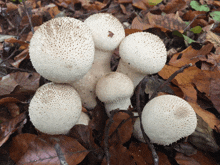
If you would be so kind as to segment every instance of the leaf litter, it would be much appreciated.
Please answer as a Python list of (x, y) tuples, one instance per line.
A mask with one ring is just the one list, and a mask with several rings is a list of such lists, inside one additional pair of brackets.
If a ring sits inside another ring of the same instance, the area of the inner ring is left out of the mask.
[[(52, 3), (45, 1), (35, 1), (29, 0), (24, 2), (25, 6), (17, 1), (6, 2), (0, 1), (1, 7), (0, 31), (2, 36), (7, 36), (0, 44), (0, 71), (1, 75), (0, 84), (1, 97), (0, 102), (0, 142), (1, 146), (0, 153), (7, 155), (4, 164), (15, 162), (17, 164), (60, 164), (64, 162), (71, 164), (149, 164), (155, 163), (147, 144), (139, 142), (132, 136), (134, 117), (124, 112), (117, 112), (109, 120), (104, 111), (104, 107), (100, 101), (97, 107), (92, 111), (83, 110), (90, 115), (91, 120), (88, 126), (79, 125), (73, 127), (69, 134), (56, 136), (46, 135), (36, 131), (30, 122), (27, 113), (28, 105), (36, 89), (48, 81), (35, 72), (30, 62), (28, 52), (28, 44), (32, 35), (31, 28), (35, 29), (44, 22), (60, 15), (74, 17), (83, 20), (92, 14), (100, 12), (109, 12), (115, 15), (125, 26), (126, 35), (139, 31), (147, 31), (158, 35), (164, 42), (168, 51), (172, 51), (164, 68), (158, 73), (159, 77), (151, 80), (146, 89), (141, 89), (145, 99), (135, 100), (145, 104), (150, 99), (152, 94), (158, 89), (159, 84), (163, 84), (171, 75), (185, 65), (192, 64), (192, 66), (179, 73), (164, 89), (160, 89), (157, 94), (173, 93), (189, 102), (199, 116), (197, 129), (187, 140), (187, 146), (184, 150), (184, 142), (179, 140), (180, 150), (171, 145), (169, 149), (155, 145), (159, 160), (159, 164), (172, 164), (173, 162), (181, 164), (195, 164), (202, 165), (220, 163), (218, 156), (220, 140), (219, 136), (220, 122), (220, 83), (220, 27), (218, 15), (220, 5), (219, 1), (198, 1), (178, 0), (162, 1), (142, 0), (96, 1), (78, 0), (80, 1), (59, 0)], [(195, 28), (200, 28), (200, 32), (196, 33)], [(106, 153), (111, 155), (107, 161)], [(27, 16), (31, 17), (32, 25)], [(153, 82), (160, 82), (156, 86)], [(137, 104), (133, 102), (134, 106), (132, 112)], [(189, 151), (191, 155), (186, 156)], [(109, 130), (108, 135), (105, 130)], [(174, 155), (170, 154), (175, 151)], [(111, 124), (108, 124), (111, 119)]]

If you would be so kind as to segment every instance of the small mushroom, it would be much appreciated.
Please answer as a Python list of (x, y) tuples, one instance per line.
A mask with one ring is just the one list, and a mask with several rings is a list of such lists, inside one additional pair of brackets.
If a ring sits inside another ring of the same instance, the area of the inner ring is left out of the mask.
[(95, 52), (94, 44), (91, 32), (88, 26), (87, 26), (82, 22), (76, 19), (67, 17), (59, 17), (50, 20), (42, 24), (35, 32), (33, 36), (30, 41), (29, 52), (31, 61), (34, 67), (38, 73), (47, 79), (57, 83), (70, 83), (79, 79), (83, 77), (88, 71), (92, 66), (94, 58), (94, 50)]
[(81, 114), (76, 124), (74, 125), (84, 125), (88, 126), (89, 124), (90, 119), (88, 115), (86, 113), (82, 112), (81, 113)]
[(93, 38), (95, 45), (95, 57), (92, 67), (89, 71), (83, 78), (78, 81), (74, 82), (71, 84), (78, 92), (82, 100), (82, 102), (83, 106), (89, 109), (93, 109), (96, 105), (97, 104), (96, 100), (95, 89), (96, 84), (99, 79), (100, 78), (111, 71), (110, 63), (113, 52), (119, 45), (121, 41), (125, 36), (125, 32), (123, 26), (117, 18), (110, 14), (106, 13), (100, 13), (92, 15), (86, 19), (84, 23), (89, 27), (92, 33)]
[(167, 57), (166, 48), (164, 44), (161, 39), (157, 36), (153, 34), (146, 32), (138, 32), (131, 34), (124, 38), (121, 43), (119, 47), (119, 54), (121, 58), (118, 65), (117, 72), (120, 72), (125, 74), (129, 77), (130, 77), (133, 82), (135, 87), (136, 87), (141, 80), (147, 75), (150, 74), (154, 74), (160, 71), (164, 66), (166, 62)]
[(129, 77), (121, 73), (117, 72), (112, 72), (108, 74), (107, 74), (100, 79), (99, 80), (97, 83), (96, 88), (96, 94), (100, 101), (104, 102), (107, 115), (110, 116), (110, 111), (117, 109), (126, 110), (131, 106), (131, 103), (130, 98), (132, 95), (134, 90), (134, 86), (132, 81), (131, 81)]
[(80, 116), (82, 108), (82, 106), (80, 98), (78, 94), (73, 87), (69, 86), (71, 85), (61, 84), (48, 83), (38, 88), (30, 103), (29, 107), (29, 111), (30, 121), (32, 122), (36, 129), (44, 133), (49, 134), (65, 134), (69, 132), (69, 131), (77, 122)]
[[(163, 95), (154, 98), (146, 104), (143, 110), (142, 115), (142, 122), (143, 128), (145, 132), (150, 139), (152, 143), (156, 143), (162, 145), (168, 145), (180, 139), (190, 135), (195, 131), (197, 124), (197, 118), (195, 112), (189, 103), (182, 99), (176, 96), (170, 95)], [(134, 136), (141, 141), (144, 142), (144, 141), (140, 127), (140, 121), (139, 119), (135, 121), (134, 128)]]

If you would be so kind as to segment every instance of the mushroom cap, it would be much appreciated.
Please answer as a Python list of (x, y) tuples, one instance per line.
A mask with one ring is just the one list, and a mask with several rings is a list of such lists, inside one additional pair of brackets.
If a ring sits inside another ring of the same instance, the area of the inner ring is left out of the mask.
[(94, 44), (91, 32), (89, 28), (82, 22), (76, 19), (67, 17), (58, 17), (44, 23), (37, 29), (31, 39), (29, 49), (30, 59), (33, 65), (37, 72), (47, 79), (59, 83), (69, 83), (79, 79), (83, 77), (88, 71), (92, 66), (94, 58), (94, 50), (95, 52)]
[(117, 48), (121, 41), (125, 36), (125, 32), (123, 26), (119, 20), (115, 17), (112, 15), (108, 13), (97, 13), (99, 14), (94, 14), (88, 17), (84, 22), (87, 26), (91, 29), (93, 38), (95, 45), (96, 48), (105, 51), (112, 51)]
[(80, 116), (82, 108), (82, 106), (80, 98), (78, 94), (75, 90), (74, 88), (69, 85), (65, 84), (60, 84), (48, 83), (37, 89), (37, 90), (29, 105), (29, 112), (30, 120), (36, 128), (40, 131), (44, 133), (51, 134), (66, 134), (75, 124), (78, 120)]
[(184, 137), (188, 136), (194, 132), (196, 128), (197, 124), (197, 119), (195, 111), (193, 109), (189, 103), (182, 99), (176, 96), (170, 95), (164, 95), (156, 97), (147, 103), (144, 108), (142, 114), (142, 121), (143, 127), (145, 132), (153, 143), (155, 143), (163, 145), (168, 145)]
[(117, 101), (121, 99), (128, 98), (129, 98), (132, 96), (134, 89), (134, 87), (133, 83), (129, 77), (121, 73), (117, 72), (113, 72), (106, 74), (106, 75), (99, 79), (96, 85), (96, 94), (99, 99), (103, 102), (105, 103), (109, 103)]
[(153, 34), (146, 32), (137, 32), (132, 34), (131, 34), (124, 38), (121, 43), (119, 47), (119, 53), (122, 61), (126, 63), (135, 70), (144, 74), (153, 74), (159, 72), (164, 66), (166, 62), (167, 56), (166, 48), (164, 44), (161, 39), (157, 36)]

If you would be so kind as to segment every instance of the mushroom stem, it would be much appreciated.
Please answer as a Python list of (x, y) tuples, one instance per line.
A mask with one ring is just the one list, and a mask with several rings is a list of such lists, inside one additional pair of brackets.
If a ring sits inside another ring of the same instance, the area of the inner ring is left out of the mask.
[(129, 66), (129, 64), (121, 60), (120, 59), (117, 70), (115, 71), (120, 72), (126, 75), (133, 81), (133, 82), (135, 88), (139, 83), (146, 75), (147, 74), (142, 74), (141, 72), (137, 72)]
[(105, 51), (97, 49), (95, 49), (95, 52), (94, 61), (92, 65), (92, 67), (83, 78), (70, 84), (71, 85), (76, 89), (80, 96), (82, 101), (82, 105), (87, 108), (89, 109), (93, 109), (96, 105), (97, 104), (96, 100), (95, 87), (97, 82), (101, 77), (110, 72), (111, 72), (110, 64), (111, 58), (113, 51)]
[(104, 103), (105, 105), (106, 112), (109, 117), (110, 115), (110, 111), (117, 109), (123, 110), (127, 110), (131, 104), (130, 98), (123, 98), (118, 100), (114, 102), (105, 103), (107, 102)]

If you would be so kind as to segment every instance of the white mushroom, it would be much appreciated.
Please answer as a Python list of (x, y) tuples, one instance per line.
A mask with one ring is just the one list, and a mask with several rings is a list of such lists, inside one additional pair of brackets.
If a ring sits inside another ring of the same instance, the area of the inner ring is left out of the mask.
[(38, 88), (35, 94), (30, 103), (29, 107), (29, 111), (30, 121), (34, 124), (35, 128), (44, 133), (51, 134), (64, 134), (68, 133), (71, 128), (75, 125), (79, 118), (81, 113), (82, 107), (81, 101), (79, 96), (75, 89), (69, 85), (64, 84), (60, 84), (48, 83)]
[[(156, 97), (147, 103), (144, 108), (142, 114), (142, 120), (143, 128), (145, 132), (148, 136), (150, 138), (151, 142), (163, 145), (168, 145), (184, 137), (188, 136), (194, 132), (196, 128), (197, 124), (197, 119), (195, 111), (193, 109), (188, 102), (176, 96), (170, 95), (164, 95)], [(135, 127), (133, 128), (137, 128), (139, 127)], [(135, 132), (139, 132), (141, 131), (137, 131)]]
[(98, 80), (100, 78), (111, 71), (110, 63), (113, 51), (118, 47), (121, 41), (125, 36), (125, 32), (123, 27), (119, 20), (110, 14), (106, 13), (98, 13), (100, 14), (96, 14), (92, 15), (86, 19), (84, 23), (89, 27), (92, 33), (93, 38), (95, 45), (95, 58), (92, 67), (86, 75), (81, 79), (80, 80), (73, 83), (72, 84), (74, 87), (78, 92), (81, 97), (82, 101), (84, 107), (91, 109), (93, 109), (96, 105), (95, 87)]
[(108, 74), (107, 74), (100, 79), (99, 80), (97, 83), (96, 88), (96, 94), (100, 101), (104, 102), (106, 110), (106, 112), (110, 117), (110, 111), (116, 109), (127, 110), (131, 104), (130, 98), (132, 95), (134, 90), (134, 86), (132, 81), (131, 81), (129, 77), (121, 73), (117, 72), (112, 72)]
[(147, 75), (149, 74), (153, 74), (159, 72), (164, 66), (166, 62), (167, 56), (165, 45), (159, 37), (153, 34), (146, 32), (137, 32), (132, 34), (131, 34), (124, 38), (121, 43), (119, 47), (119, 54), (121, 58), (118, 66), (117, 71), (125, 74), (129, 77), (130, 77), (133, 82), (135, 87), (136, 87), (141, 80)]
[(88, 71), (92, 66), (94, 58), (94, 50), (95, 52), (94, 44), (91, 32), (89, 28), (82, 22), (76, 19), (67, 17), (59, 17), (50, 20), (42, 24), (35, 32), (30, 42), (29, 51), (31, 61), (34, 67), (38, 73), (47, 79), (57, 83), (70, 83), (79, 79), (83, 77)]
[(74, 125), (81, 125), (79, 124), (84, 125), (88, 126), (90, 119), (88, 115), (86, 113), (82, 112), (81, 113), (81, 114), (76, 124)]
[(133, 128), (133, 136), (138, 140), (144, 143), (145, 143), (145, 141), (141, 130), (140, 123), (140, 118), (138, 117), (135, 121)]

